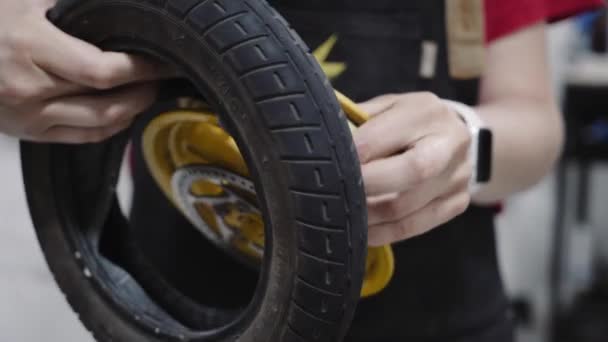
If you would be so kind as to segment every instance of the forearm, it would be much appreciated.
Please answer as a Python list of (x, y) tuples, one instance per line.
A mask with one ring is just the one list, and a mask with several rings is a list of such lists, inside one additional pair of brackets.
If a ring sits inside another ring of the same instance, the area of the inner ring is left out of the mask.
[(486, 71), (482, 77), (480, 99), (478, 110), (483, 121), (493, 130), (494, 138), (492, 180), (473, 199), (474, 203), (485, 204), (500, 201), (517, 192), (527, 189), (543, 178), (554, 165), (561, 152), (564, 138), (563, 118), (557, 106), (557, 102), (552, 90), (547, 63), (546, 34), (546, 26), (542, 21), (535, 25), (494, 42), (488, 47)]
[(494, 139), (492, 180), (473, 198), (474, 202), (480, 204), (486, 204), (500, 201), (515, 193), (526, 189), (540, 181), (553, 167), (561, 152), (564, 139), (564, 131), (562, 117), (556, 105), (552, 103), (551, 99), (532, 99), (520, 97), (511, 99), (498, 100), (480, 105), (478, 110), (485, 123), (493, 130)]

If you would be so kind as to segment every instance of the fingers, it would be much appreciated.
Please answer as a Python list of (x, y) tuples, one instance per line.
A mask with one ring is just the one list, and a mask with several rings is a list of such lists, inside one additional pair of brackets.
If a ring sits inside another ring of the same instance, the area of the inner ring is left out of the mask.
[(19, 107), (23, 105), (32, 106), (35, 102), (56, 97), (99, 90), (104, 90), (142, 81), (156, 79), (162, 76), (170, 76), (167, 69), (158, 63), (149, 61), (142, 57), (113, 52), (104, 52), (94, 46), (70, 36), (60, 30), (43, 18), (39, 18), (28, 23), (30, 30), (11, 32), (7, 32), (0, 36), (0, 98), (0, 103), (14, 107)]
[(378, 196), (368, 196), (367, 198), (367, 202), (368, 206), (371, 206), (379, 204), (385, 202), (394, 200), (398, 198), (399, 198), (400, 194), (398, 193), (392, 193), (390, 194), (386, 194)]
[(56, 76), (48, 73), (33, 65), (32, 68), (32, 72), (34, 73), (33, 78), (35, 77), (36, 81), (28, 82), (29, 86), (34, 88), (29, 98), (27, 97), (21, 99), (28, 100), (43, 100), (59, 96), (64, 96), (89, 91), (90, 89), (82, 85), (67, 81)]
[(412, 190), (389, 197), (382, 201), (368, 201), (368, 225), (372, 226), (401, 220), (421, 209), (436, 198), (441, 197), (445, 193), (454, 193), (463, 189), (468, 189), (468, 185), (472, 166), (468, 163), (463, 165), (456, 165), (443, 177), (434, 182), (428, 182)]
[[(392, 98), (389, 95), (388, 99), (393, 99), (392, 105), (388, 106), (380, 113), (360, 127), (354, 136), (360, 159), (363, 163), (380, 158), (385, 158), (394, 154), (399, 153), (408, 148), (421, 138), (436, 131), (440, 125), (444, 115), (449, 112), (449, 108), (434, 95), (425, 93), (413, 93)], [(381, 98), (378, 102), (384, 102)]]
[(69, 35), (60, 30), (50, 23), (45, 21), (41, 25), (45, 33), (43, 39), (31, 39), (31, 59), (41, 68), (69, 81), (95, 89), (108, 89), (131, 83), (151, 80), (161, 78), (166, 75), (166, 69), (159, 64), (138, 56), (115, 52), (106, 52), (90, 44)]
[(24, 104), (46, 99), (56, 96), (84, 91), (85, 88), (77, 84), (60, 79), (43, 71), (26, 59), (17, 63), (0, 63), (0, 103), (11, 106), (19, 106)]
[(50, 129), (39, 136), (29, 140), (38, 142), (49, 143), (79, 144), (96, 143), (106, 140), (128, 128), (131, 124), (133, 120), (127, 120), (127, 121), (115, 123), (105, 127), (85, 128), (79, 127), (57, 126)]
[(468, 183), (473, 170), (467, 157), (471, 138), (466, 126), (457, 114), (436, 96), (430, 93), (412, 93), (380, 97), (361, 105), (365, 110), (376, 115), (361, 126), (354, 136), (361, 164), (366, 193), (368, 197), (368, 211), (370, 231), (370, 245), (375, 246), (400, 241), (426, 232), (448, 221), (465, 210), (469, 202)]
[(55, 99), (38, 108), (25, 113), (27, 123), (19, 135), (29, 140), (49, 142), (76, 143), (84, 143), (98, 141), (115, 133), (117, 129), (123, 127), (125, 123), (131, 122), (136, 115), (144, 111), (155, 100), (156, 88), (154, 84), (140, 84), (131, 86), (127, 86), (99, 95), (84, 95)]
[(434, 199), (437, 194), (434, 190), (432, 194), (428, 192), (433, 190), (420, 189), (419, 191), (414, 191), (403, 193), (397, 199), (372, 204), (368, 204), (368, 224), (371, 228), (373, 226), (400, 220), (417, 211)]
[[(9, 121), (5, 129), (22, 138), (30, 141), (76, 144), (98, 142), (108, 138), (128, 127), (136, 115), (144, 111), (155, 99), (157, 89), (155, 83), (144, 83), (119, 88), (102, 93), (58, 98), (43, 102), (43, 104), (35, 107), (22, 107), (20, 112), (12, 115), (5, 114), (4, 117)], [(21, 121), (20, 125), (10, 122)]]
[(462, 147), (458, 144), (452, 144), (452, 140), (447, 137), (429, 137), (420, 141), (408, 151), (392, 157), (372, 161), (362, 166), (362, 170), (367, 196), (376, 196), (389, 193), (404, 192), (424, 183), (435, 179), (448, 169), (452, 161), (463, 154)]
[(53, 126), (63, 126), (86, 127), (90, 128), (106, 126), (110, 125), (114, 123), (132, 119), (136, 115), (142, 112), (153, 103), (155, 98), (157, 89), (155, 84), (144, 83), (124, 87), (102, 94), (83, 95), (56, 99), (44, 105), (41, 109), (39, 115), (44, 120), (43, 125), (43, 129), (49, 128)]
[(449, 221), (455, 217), (463, 213), (468, 207), (470, 203), (470, 197), (467, 191), (459, 191), (452, 195), (436, 199), (423, 208), (401, 220), (369, 227), (368, 242), (370, 246), (381, 246), (408, 239), (421, 235)]
[(386, 111), (390, 109), (394, 105), (395, 101), (399, 96), (395, 94), (388, 94), (390, 95), (385, 95), (377, 97), (365, 102), (357, 104), (363, 111), (367, 113), (371, 116), (373, 116)]
[(36, 0), (33, 4), (40, 7), (42, 11), (39, 13), (44, 16), (48, 10), (54, 6), (57, 2), (57, 0)]
[(154, 99), (155, 89), (150, 85), (140, 85), (145, 82), (176, 75), (159, 63), (136, 56), (115, 52), (105, 52), (88, 43), (66, 34), (49, 22), (44, 11), (53, 4), (52, 0), (37, 0), (33, 3), (14, 1), (1, 2), (0, 6), (8, 16), (0, 24), (5, 29), (0, 31), (0, 131), (24, 139), (37, 141), (77, 143), (98, 141), (112, 135), (130, 122), (136, 114), (144, 110)]

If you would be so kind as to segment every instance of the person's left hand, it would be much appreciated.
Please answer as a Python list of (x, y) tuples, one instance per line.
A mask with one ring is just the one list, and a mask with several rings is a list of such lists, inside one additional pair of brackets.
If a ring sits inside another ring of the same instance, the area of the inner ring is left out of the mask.
[(467, 155), (471, 141), (468, 129), (457, 113), (450, 109), (441, 99), (430, 93), (409, 93), (398, 95), (386, 95), (361, 104), (361, 108), (372, 115), (371, 119), (359, 128), (354, 137), (362, 166), (363, 177), (368, 198), (369, 232), (369, 245), (374, 246), (384, 245), (408, 239), (423, 234), (463, 213), (470, 204), (469, 183), (472, 173), (472, 166)]

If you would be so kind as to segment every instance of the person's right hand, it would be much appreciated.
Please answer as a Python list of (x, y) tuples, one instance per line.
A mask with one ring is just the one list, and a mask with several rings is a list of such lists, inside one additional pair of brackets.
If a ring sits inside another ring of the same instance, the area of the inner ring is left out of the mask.
[(46, 10), (54, 5), (55, 0), (2, 0), (0, 4), (0, 132), (26, 140), (39, 142), (80, 143), (99, 142), (128, 127), (136, 115), (147, 108), (154, 100), (156, 93), (156, 82), (151, 82), (159, 77), (162, 69), (156, 64), (139, 57), (115, 52), (105, 52), (94, 46), (70, 36), (57, 28), (46, 18)]

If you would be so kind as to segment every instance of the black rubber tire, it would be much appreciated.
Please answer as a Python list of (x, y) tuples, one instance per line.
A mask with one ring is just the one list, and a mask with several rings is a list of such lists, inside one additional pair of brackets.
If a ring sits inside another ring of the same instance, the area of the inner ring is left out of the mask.
[[(150, 341), (240, 341), (338, 342), (342, 340), (349, 326), (359, 298), (364, 270), (367, 237), (365, 196), (358, 161), (349, 129), (329, 83), (305, 45), (278, 14), (263, 0), (61, 0), (48, 15), (60, 28), (73, 35), (107, 49), (139, 53), (162, 59), (180, 69), (220, 114), (222, 121), (233, 134), (247, 162), (254, 179), (266, 223), (267, 249), (256, 294), (248, 308), (232, 321), (206, 329), (193, 329), (171, 315), (134, 281), (134, 275), (118, 267), (99, 253), (101, 231), (113, 230), (112, 248), (127, 250), (128, 244), (119, 240), (128, 223), (116, 205), (115, 186), (128, 135), (124, 133), (103, 143), (77, 146), (22, 143), (22, 166), (30, 210), (42, 249), (57, 282), (81, 320), (99, 341), (137, 342)], [(218, 320), (221, 314), (213, 309), (195, 312), (208, 322)]]

